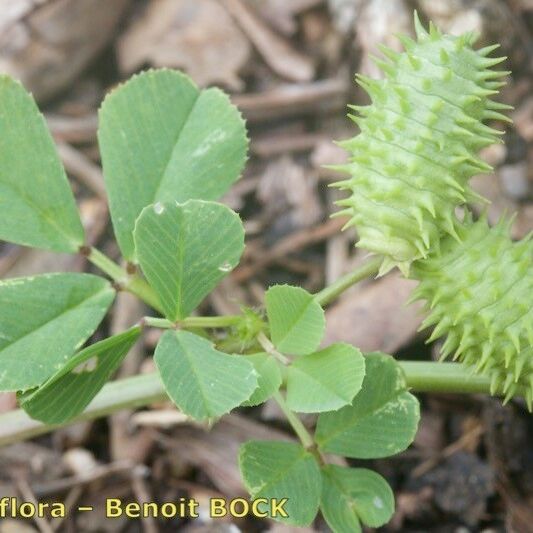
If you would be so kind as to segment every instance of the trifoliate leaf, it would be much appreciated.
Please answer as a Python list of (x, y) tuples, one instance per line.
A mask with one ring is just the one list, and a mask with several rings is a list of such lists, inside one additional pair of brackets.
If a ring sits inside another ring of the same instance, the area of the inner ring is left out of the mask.
[(239, 457), (240, 470), (246, 487), (254, 500), (260, 498), (274, 498), (278, 500), (287, 499), (285, 507), (288, 517), (272, 516), (279, 521), (301, 526), (309, 525), (317, 514), (321, 490), (321, 476), (319, 467), (315, 458), (300, 445), (287, 442), (265, 441), (250, 441), (241, 446)]
[(277, 285), (269, 288), (265, 295), (265, 301), (272, 341), (276, 348), (283, 353), (298, 355), (309, 354), (317, 349), (323, 337), (325, 326), (325, 317), (324, 312), (320, 305), (314, 300), (313, 296), (302, 288), (285, 285)]
[(242, 404), (244, 406), (255, 406), (261, 404), (271, 397), (274, 393), (278, 391), (282, 383), (282, 376), (278, 362), (272, 357), (265, 353), (259, 353), (245, 356), (245, 359), (253, 364), (258, 376), (258, 387), (247, 401)]
[(321, 450), (354, 458), (377, 458), (390, 456), (404, 450), (413, 441), (419, 421), (419, 405), (417, 399), (408, 392), (402, 370), (392, 357), (382, 354), (376, 353), (365, 356), (366, 372), (362, 388), (351, 404), (337, 411), (324, 413), (319, 416), (316, 433), (316, 440)]
[(323, 486), (321, 500), (321, 510), (327, 523), (335, 533), (356, 533), (362, 531), (361, 522), (368, 527), (380, 527), (389, 521), (394, 512), (394, 496), (392, 490), (386, 480), (378, 474), (370, 470), (361, 468), (349, 468), (332, 465), (326, 465), (322, 470)]
[(94, 331), (106, 313), (114, 298), (115, 292), (107, 280), (94, 275), (73, 273), (59, 273), (0, 281), (0, 391), (26, 390), (41, 384), (52, 375), (63, 367)]
[(141, 328), (137, 326), (118, 335), (105, 339), (86, 348), (71, 358), (66, 365), (35, 391), (23, 396), (20, 403), (24, 410), (33, 418), (48, 424), (58, 424), (66, 422), (81, 413), (101, 389), (117, 369), (129, 350), (141, 334)]
[(84, 242), (84, 232), (73, 195), (53, 141), (43, 117), (40, 113), (32, 96), (26, 92), (20, 83), (4, 75), (0, 76), (0, 239), (28, 246), (60, 252), (75, 253)]
[(197, 420), (203, 420), (220, 417), (250, 398), (258, 385), (257, 375), (252, 364), (244, 356), (229, 355), (215, 350), (211, 342), (190, 332), (168, 330), (161, 338), (156, 349), (154, 359), (166, 390), (173, 402), (186, 414)]
[(365, 373), (365, 361), (360, 351), (351, 345), (343, 343), (336, 343), (316, 353), (303, 356), (297, 359), (288, 367), (287, 388), (287, 403), (292, 410), (307, 413), (333, 411), (351, 403), (354, 397), (360, 391)]
[(143, 210), (135, 226), (135, 240), (138, 256), (143, 272), (158, 295), (167, 318), (172, 321), (185, 318), (238, 263), (244, 247), (244, 230), (238, 215), (222, 204), (197, 200), (192, 200), (183, 204), (169, 203), (158, 203)]
[(160, 202), (176, 201), (183, 203), (190, 199), (216, 200), (224, 194), (239, 176), (244, 166), (248, 143), (245, 126), (237, 109), (231, 104), (227, 95), (215, 88), (200, 91), (188, 77), (177, 71), (161, 69), (141, 73), (111, 92), (106, 98), (99, 112), (100, 123), (98, 137), (113, 224), (120, 248), (126, 260), (135, 260), (133, 236), (135, 221), (146, 206)]

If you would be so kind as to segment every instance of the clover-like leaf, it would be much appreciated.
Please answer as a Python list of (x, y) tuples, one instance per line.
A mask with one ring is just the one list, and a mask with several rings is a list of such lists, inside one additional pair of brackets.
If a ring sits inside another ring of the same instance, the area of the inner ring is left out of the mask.
[(332, 465), (327, 465), (321, 469), (323, 484), (321, 500), (321, 511), (327, 523), (335, 533), (355, 533), (363, 531), (360, 522), (370, 527), (380, 527), (389, 521), (394, 512), (394, 496), (392, 490), (386, 480), (378, 474), (370, 470), (362, 468), (349, 468)]
[(282, 377), (279, 365), (274, 358), (265, 353), (257, 353), (244, 357), (253, 364), (258, 376), (258, 386), (250, 398), (241, 405), (246, 406), (255, 406), (264, 402), (274, 394), (280, 387), (282, 383)]
[(222, 416), (241, 404), (251, 396), (258, 384), (256, 371), (251, 363), (241, 356), (229, 355), (215, 350), (211, 342), (190, 332), (169, 330), (161, 338), (156, 349), (154, 359), (166, 390), (173, 402), (186, 414), (197, 420), (203, 420)]
[(245, 126), (237, 109), (231, 104), (227, 95), (215, 88), (200, 91), (186, 75), (176, 71), (161, 69), (141, 73), (110, 93), (100, 109), (98, 139), (102, 156), (103, 169), (114, 229), (123, 255), (127, 260), (136, 260), (132, 233), (136, 220), (144, 207), (154, 203), (169, 201), (185, 202), (190, 199), (216, 200), (225, 193), (240, 174), (244, 166), (248, 143)]
[(140, 335), (141, 330), (139, 326), (135, 326), (127, 331), (94, 344), (84, 349), (69, 360), (63, 368), (37, 389), (21, 397), (21, 407), (33, 418), (48, 424), (59, 424), (67, 421), (80, 414), (102, 388), (118, 367), (127, 353)]
[(273, 516), (276, 520), (300, 526), (310, 525), (318, 511), (321, 489), (321, 476), (319, 467), (314, 456), (300, 445), (288, 442), (264, 441), (249, 441), (241, 446), (239, 457), (240, 470), (246, 487), (254, 500), (260, 498), (274, 498), (278, 500), (287, 499), (285, 507), (288, 517)]
[(60, 252), (75, 253), (84, 242), (84, 232), (73, 195), (52, 138), (32, 96), (26, 92), (20, 83), (4, 75), (0, 76), (0, 239), (28, 246)]
[(316, 433), (316, 440), (323, 451), (339, 454), (354, 458), (375, 458), (386, 457), (404, 450), (413, 441), (419, 421), (419, 405), (417, 399), (408, 392), (403, 371), (392, 357), (378, 352), (365, 356), (366, 373), (361, 390), (350, 405), (333, 412), (323, 413), (319, 416)]
[(308, 413), (330, 411), (338, 409), (350, 403), (361, 388), (365, 372), (365, 361), (360, 351), (351, 345), (343, 343), (337, 343), (315, 353), (303, 356), (295, 360), (288, 368), (287, 385), (287, 402), (290, 408), (295, 411)]
[(324, 312), (320, 305), (314, 300), (313, 296), (302, 288), (285, 285), (276, 285), (269, 288), (265, 295), (265, 301), (272, 341), (276, 348), (282, 352), (297, 355), (309, 354), (317, 349), (323, 337), (325, 326), (325, 317)]
[(70, 273), (59, 273), (0, 281), (0, 391), (25, 390), (41, 384), (63, 366), (74, 354), (94, 331), (102, 319), (114, 299), (115, 291), (105, 279), (90, 274)]
[(238, 263), (244, 247), (244, 230), (238, 215), (222, 204), (197, 200), (191, 200), (182, 205), (172, 202), (155, 204), (144, 209), (137, 222), (135, 229), (135, 240), (138, 256), (143, 272), (158, 295), (167, 318), (172, 321), (185, 318), (203, 299)]

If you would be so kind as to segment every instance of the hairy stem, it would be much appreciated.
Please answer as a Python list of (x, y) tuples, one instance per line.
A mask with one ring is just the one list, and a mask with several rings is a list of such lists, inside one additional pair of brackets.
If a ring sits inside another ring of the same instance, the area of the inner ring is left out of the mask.
[(315, 299), (320, 305), (324, 306), (328, 304), (349, 288), (360, 281), (378, 273), (381, 264), (383, 259), (380, 257), (372, 257), (368, 259), (361, 265), (359, 267), (343, 276), (333, 283), (319, 292), (315, 294)]
[[(21, 409), (11, 411), (0, 415), (0, 446), (6, 445), (47, 433), (57, 428), (80, 421), (84, 421), (106, 416), (122, 409), (146, 406), (167, 398), (158, 373), (150, 373), (119, 380), (107, 384), (81, 415), (61, 425), (52, 426), (33, 420)], [(486, 377), (472, 374), (470, 369), (459, 363), (447, 363), (400, 361), (399, 363), (405, 372), (408, 385), (414, 392), (473, 393), (490, 393), (490, 381)], [(302, 431), (302, 436), (312, 447), (312, 438), (304, 437)]]
[(86, 255), (89, 261), (105, 273), (123, 289), (137, 296), (152, 308), (162, 313), (162, 309), (158, 297), (148, 283), (137, 275), (131, 275), (124, 269), (96, 248), (92, 247)]

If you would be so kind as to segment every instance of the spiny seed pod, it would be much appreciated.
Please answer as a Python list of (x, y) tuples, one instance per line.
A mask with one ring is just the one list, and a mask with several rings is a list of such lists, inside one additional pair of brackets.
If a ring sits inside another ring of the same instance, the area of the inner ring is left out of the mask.
[(414, 292), (411, 301), (425, 299), (429, 315), (423, 323), (422, 328), (436, 325), (428, 342), (447, 334), (446, 339), (442, 347), (442, 359), (453, 355), (454, 359), (472, 366), (476, 372), (490, 375), (492, 392), (504, 393), (507, 401), (516, 394), (524, 395), (531, 410), (533, 403), (533, 243), (530, 235), (521, 241), (513, 242), (509, 235), (511, 221), (503, 219), (491, 230), (485, 216), (473, 224), (469, 215), (464, 223), (455, 222), (455, 232), (459, 240), (446, 235), (441, 242), (440, 249), (433, 252), (426, 258), (413, 264), (412, 275), (421, 282)]
[(349, 115), (359, 126), (361, 133), (352, 139), (338, 143), (350, 153), (350, 163), (332, 168), (351, 174), (351, 178), (333, 185), (351, 191), (351, 196), (337, 203), (346, 208), (337, 214), (351, 216), (347, 226), (356, 225), (360, 239), (357, 246), (384, 256), (381, 274), (397, 265), (407, 274), (411, 261), (425, 257), (442, 235), (454, 231), (454, 208), (468, 201), (483, 200), (467, 184), (473, 175), (492, 169), (476, 155), (480, 149), (497, 141), (501, 132), (484, 125), (482, 121), (488, 119), (510, 120), (498, 111), (511, 108), (489, 99), (503, 83), (497, 79), (509, 73), (489, 69), (506, 58), (487, 58), (488, 54), (499, 45), (491, 46), (475, 51), (471, 47), (477, 36), (469, 33), (458, 37), (443, 35), (431, 25), (428, 33), (415, 15), (416, 41), (406, 36), (400, 37), (405, 49), (402, 54), (382, 46), (382, 51), (390, 61), (375, 60), (387, 76), (383, 81), (360, 76), (356, 79), (369, 95), (373, 104), (366, 106), (351, 106), (360, 116)]

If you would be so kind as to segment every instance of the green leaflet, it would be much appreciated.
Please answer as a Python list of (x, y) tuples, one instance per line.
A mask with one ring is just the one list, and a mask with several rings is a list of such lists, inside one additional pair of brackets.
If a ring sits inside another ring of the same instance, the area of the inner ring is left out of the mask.
[(278, 391), (282, 383), (282, 374), (278, 362), (272, 357), (265, 353), (257, 353), (245, 357), (245, 359), (253, 364), (258, 376), (258, 386), (250, 398), (241, 405), (246, 407), (259, 405), (271, 397), (274, 393)]
[(301, 288), (284, 285), (277, 285), (269, 288), (265, 295), (265, 302), (272, 341), (276, 348), (281, 352), (296, 355), (304, 355), (315, 351), (318, 347), (323, 336), (325, 328), (325, 315), (321, 307), (308, 292)]
[(441, 351), (443, 359), (451, 356), (472, 367), (476, 372), (490, 376), (493, 393), (502, 391), (508, 400), (516, 394), (524, 395), (531, 410), (533, 403), (533, 243), (530, 236), (519, 242), (512, 242), (509, 233), (511, 222), (502, 218), (498, 224), (490, 229), (485, 216), (473, 224), (470, 216), (463, 223), (455, 223), (456, 239), (449, 237), (444, 239), (439, 250), (435, 250), (427, 259), (416, 263), (412, 275), (421, 282), (411, 300), (424, 299), (429, 313), (421, 328), (436, 326), (428, 342), (447, 335)]
[(386, 457), (403, 451), (413, 440), (418, 426), (419, 416), (419, 405), (417, 399), (408, 392), (402, 370), (392, 357), (381, 353), (374, 353), (366, 356), (366, 373), (361, 391), (357, 394), (351, 405), (342, 408), (337, 411), (319, 414), (316, 432), (316, 441), (323, 451), (343, 455), (348, 457), (365, 459)]
[(64, 365), (92, 334), (106, 313), (114, 298), (115, 291), (105, 279), (90, 274), (62, 273), (0, 281), (0, 391), (26, 390), (41, 384)]
[(169, 330), (161, 338), (156, 349), (154, 359), (166, 390), (173, 402), (186, 414), (197, 420), (204, 420), (219, 417), (248, 400), (258, 385), (257, 375), (253, 365), (242, 356), (229, 355), (215, 350), (211, 342), (190, 332)]
[(186, 75), (176, 71), (162, 69), (147, 71), (135, 76), (107, 96), (100, 110), (98, 136), (113, 225), (123, 256), (130, 261), (136, 259), (132, 233), (136, 220), (143, 208), (151, 204), (170, 201), (184, 202), (190, 199), (217, 200), (239, 176), (245, 163), (248, 142), (244, 123), (237, 109), (231, 104), (227, 95), (215, 88), (200, 91)]
[(135, 226), (135, 240), (138, 256), (143, 272), (158, 295), (167, 318), (172, 321), (185, 318), (238, 263), (244, 247), (244, 229), (238, 215), (226, 206), (213, 202), (191, 200), (183, 204), (169, 203), (158, 203), (143, 210)]
[(318, 352), (297, 358), (288, 368), (287, 385), (287, 403), (291, 409), (298, 412), (313, 413), (336, 410), (352, 402), (355, 395), (360, 391), (365, 373), (365, 361), (360, 351), (351, 345), (343, 343), (335, 343)]
[(287, 442), (261, 441), (249, 441), (241, 446), (239, 457), (239, 465), (244, 482), (253, 499), (262, 498), (288, 498), (286, 509), (289, 516), (285, 518), (279, 517), (273, 517), (279, 521), (301, 526), (309, 525), (315, 517), (318, 510), (321, 491), (321, 477), (319, 467), (314, 457), (300, 445)]
[(477, 155), (480, 149), (497, 141), (499, 133), (482, 123), (487, 119), (509, 120), (497, 110), (510, 108), (489, 99), (502, 84), (498, 79), (508, 73), (489, 70), (505, 58), (487, 58), (494, 46), (473, 51), (474, 34), (467, 34), (457, 37), (442, 34), (432, 26), (430, 33), (425, 31), (415, 15), (417, 41), (400, 35), (406, 52), (399, 53), (385, 47), (381, 49), (389, 61), (376, 61), (387, 77), (382, 81), (359, 76), (358, 81), (371, 97), (372, 104), (364, 107), (352, 106), (359, 116), (351, 116), (362, 132), (352, 139), (339, 143), (350, 153), (350, 163), (337, 168), (351, 175), (349, 179), (339, 182), (335, 185), (350, 192), (350, 196), (338, 203), (346, 209), (339, 213), (352, 217), (348, 225), (356, 225), (360, 239), (357, 246), (384, 256), (381, 274), (397, 265), (407, 274), (412, 260), (424, 257), (437, 245), (442, 234), (454, 234), (454, 208), (468, 201), (481, 199), (467, 184), (471, 176), (491, 169)]
[(74, 198), (54, 144), (43, 117), (40, 113), (31, 95), (27, 93), (20, 83), (4, 75), (0, 75), (0, 213), (0, 239), (28, 246), (62, 252), (75, 253), (84, 242), (84, 234)]
[[(69, 420), (80, 414), (102, 388), (107, 381), (117, 369), (127, 353), (140, 336), (141, 330), (139, 326), (135, 326), (127, 331), (94, 344), (86, 348), (71, 358), (66, 365), (36, 390), (21, 396), (20, 404), (27, 413), (33, 418), (48, 424), (59, 424)], [(83, 368), (83, 364), (87, 364), (87, 368)]]
[(385, 479), (375, 472), (361, 468), (349, 468), (332, 465), (328, 465), (322, 468), (323, 486), (321, 500), (321, 510), (327, 523), (335, 533), (356, 533), (362, 531), (360, 522), (370, 527), (380, 527), (389, 521), (394, 512), (394, 494)]

